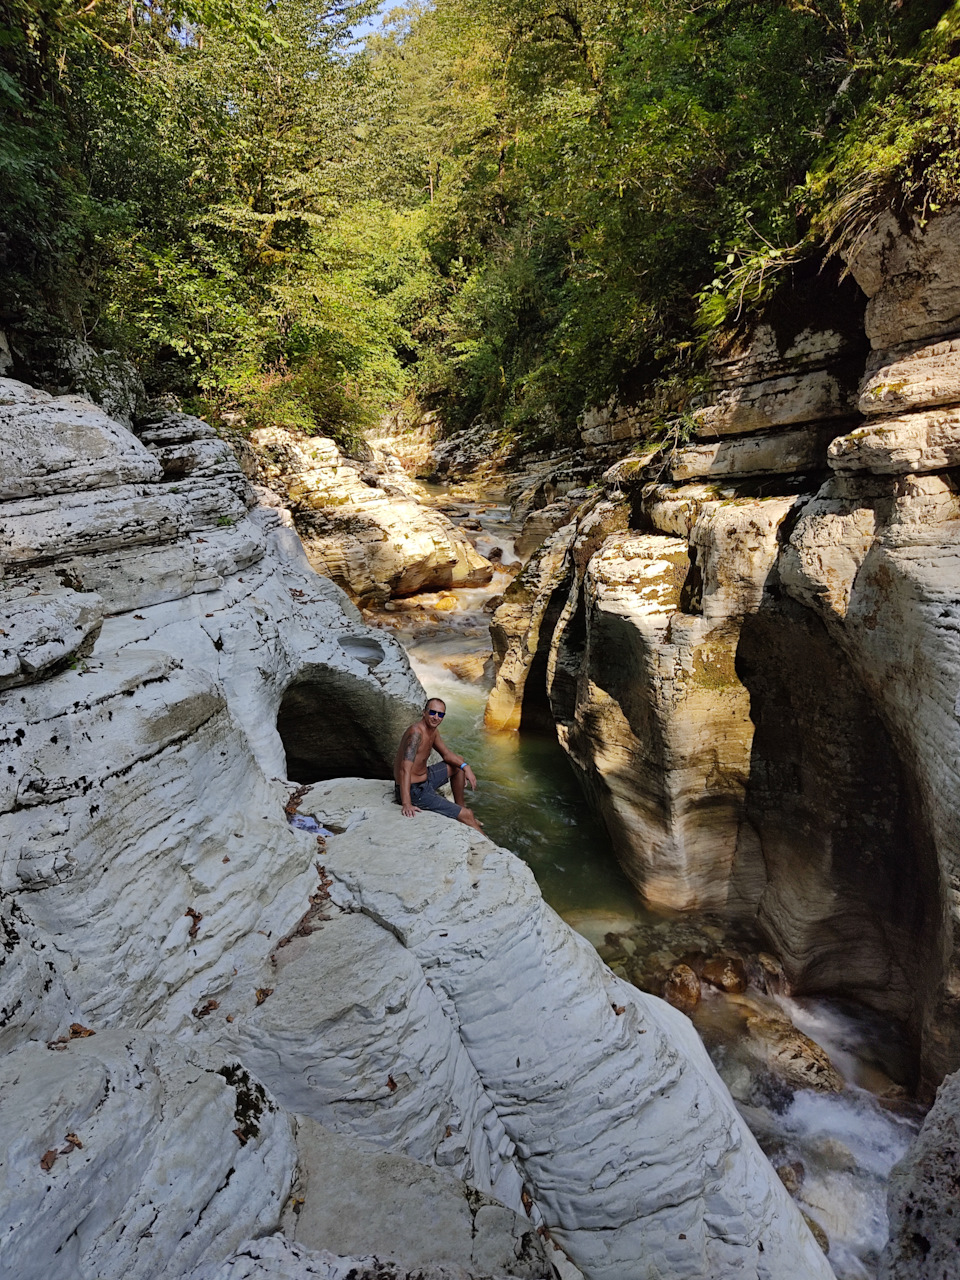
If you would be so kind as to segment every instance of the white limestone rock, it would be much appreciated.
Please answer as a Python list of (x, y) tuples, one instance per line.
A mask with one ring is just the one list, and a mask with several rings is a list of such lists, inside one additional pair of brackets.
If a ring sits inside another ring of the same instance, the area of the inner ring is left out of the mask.
[[(461, 825), (423, 814), (411, 823), (390, 803), (385, 783), (335, 781), (314, 786), (305, 803), (344, 831), (327, 841), (326, 863), (335, 880), (332, 897), (383, 922), (412, 954), (443, 999), (512, 1143), (551, 1232), (585, 1274), (597, 1280), (622, 1280), (640, 1260), (663, 1276), (830, 1278), (830, 1268), (735, 1110), (689, 1022), (669, 1007), (614, 978), (591, 949), (544, 904), (527, 866)], [(397, 843), (414, 838), (421, 852), (397, 871)]]
[(819, 369), (770, 378), (719, 391), (714, 404), (695, 413), (699, 434), (706, 437), (767, 430), (839, 418), (849, 414), (855, 399), (831, 369)]
[(58, 965), (63, 962), (60, 953), (39, 933), (17, 900), (0, 899), (0, 1056), (28, 1039), (52, 1040), (79, 1015), (68, 996)]
[(201, 481), (183, 488), (123, 484), (108, 488), (86, 490), (66, 505), (58, 494), (23, 499), (0, 504), (0, 561), (8, 571), (23, 572), (59, 560), (105, 552), (127, 551), (134, 546), (151, 546), (178, 541), (190, 534), (205, 534), (207, 530), (238, 523), (246, 514), (246, 503), (215, 481)]
[(940, 335), (949, 335), (960, 329), (960, 210), (953, 206), (923, 219), (907, 218), (903, 223), (890, 211), (879, 218), (869, 234), (858, 239), (854, 250), (848, 257), (849, 269), (869, 299), (865, 322), (866, 333), (875, 349), (888, 349)]
[(32, 681), (72, 658), (76, 659), (90, 651), (102, 625), (104, 601), (95, 593), (83, 593), (70, 590), (44, 590), (39, 584), (27, 583), (13, 587), (5, 596), (5, 624), (0, 631), (0, 690)]
[(615, 396), (603, 406), (590, 408), (583, 413), (579, 426), (581, 438), (586, 445), (605, 445), (636, 438), (642, 434), (648, 418), (636, 407), (621, 404)]
[(70, 394), (95, 403), (111, 418), (130, 427), (146, 403), (146, 391), (136, 366), (114, 350), (98, 350), (85, 341), (77, 339), (55, 339), (40, 342), (26, 357), (34, 380), (55, 395)]
[(876, 353), (870, 362), (860, 388), (858, 407), (860, 412), (867, 417), (905, 413), (916, 410), (927, 410), (946, 405), (960, 405), (960, 339), (950, 339), (942, 342), (924, 345), (906, 352)]
[(928, 862), (917, 874), (927, 884), (929, 924), (913, 948), (921, 955), (930, 947), (929, 976), (912, 1003), (922, 1041), (922, 1061), (928, 1078), (938, 1079), (955, 1064), (960, 1048), (956, 1014), (956, 974), (960, 969), (960, 938), (957, 931), (960, 848), (956, 816), (960, 803), (960, 698), (960, 637), (956, 605), (960, 590), (960, 501), (950, 480), (936, 476), (832, 479), (803, 510), (780, 560), (781, 579), (789, 594), (821, 615), (880, 712), (917, 786), (921, 844)]
[(165, 447), (200, 440), (215, 439), (217, 434), (213, 427), (204, 420), (177, 410), (159, 410), (147, 414), (138, 421), (136, 432), (140, 439), (149, 446)]
[(771, 474), (786, 475), (826, 469), (826, 447), (836, 432), (833, 426), (797, 427), (773, 433), (692, 444), (678, 449), (670, 459), (669, 474), (677, 484), (698, 478), (750, 476)]
[[(389, 1259), (375, 1256), (338, 1256), (328, 1250), (312, 1251), (277, 1235), (246, 1242), (232, 1255), (219, 1265), (207, 1264), (192, 1272), (187, 1280), (507, 1280), (506, 1276), (469, 1272), (458, 1266), (432, 1265), (409, 1267)], [(543, 1280), (552, 1280), (552, 1272), (543, 1272)]]
[(362, 915), (333, 913), (308, 940), (283, 949), (270, 979), (273, 994), (260, 1005), (242, 1011), (234, 996), (220, 1001), (236, 1015), (234, 1026), (225, 1029), (225, 1039), (287, 1109), (380, 1147), (444, 1169), (522, 1212), (520, 1176), (511, 1160), (512, 1146), (458, 1034), (416, 960), (387, 928)]
[(48, 1280), (52, 1276), (124, 1276), (134, 1280), (177, 1280), (208, 1260), (219, 1260), (252, 1234), (271, 1229), (288, 1194), (296, 1158), (290, 1123), (252, 1078), (225, 1059), (219, 1073), (195, 1063), (174, 1045), (163, 1048), (143, 1034), (99, 1031), (95, 1036), (71, 1041), (61, 1053), (33, 1041), (0, 1058), (0, 1131), (4, 1136), (0, 1180), (0, 1271), (19, 1280)]
[(0, 379), (0, 500), (40, 497), (51, 492), (75, 491), (154, 481), (161, 476), (160, 464), (126, 427), (122, 426), (90, 402), (75, 396), (52, 397), (7, 379)]
[[(286, 1103), (347, 1135), (466, 1176), (516, 1211), (526, 1180), (534, 1225), (543, 1217), (593, 1278), (619, 1280), (642, 1258), (671, 1280), (699, 1271), (714, 1277), (827, 1278), (818, 1252), (715, 1078), (695, 1034), (682, 1019), (611, 978), (593, 952), (544, 907), (528, 870), (473, 831), (426, 815), (405, 822), (383, 781), (320, 783), (301, 806), (341, 828), (324, 849), (285, 822), (290, 756), (307, 745), (314, 774), (342, 774), (353, 761), (387, 770), (393, 746), (423, 693), (392, 639), (366, 629), (339, 589), (311, 572), (292, 532), (249, 504), (243, 482), (202, 475), (203, 459), (174, 483), (129, 483), (3, 503), (7, 583), (30, 572), (49, 591), (60, 572), (103, 595), (107, 615), (88, 659), (0, 694), (0, 884), (11, 947), (0, 982), (22, 983), (27, 999), (3, 1030), (14, 1122), (2, 1131), (22, 1135), (3, 1194), (14, 1233), (0, 1232), (11, 1274), (46, 1276), (63, 1262), (82, 1275), (182, 1276), (234, 1253), (243, 1239), (276, 1229), (295, 1160), (288, 1118), (266, 1108), (252, 1136), (246, 1123), (259, 1095), (243, 1074), (255, 1060)], [(74, 1020), (97, 1032), (57, 1053), (27, 1038), (61, 1038)], [(59, 1156), (42, 1182), (38, 1160), (71, 1131), (85, 1144)], [(334, 901), (320, 927), (317, 859), (327, 864)], [(178, 590), (162, 557), (195, 567)], [(181, 1040), (158, 1053), (141, 1031)]]
[(903, 475), (939, 471), (960, 466), (960, 408), (940, 408), (871, 421), (865, 426), (831, 441), (828, 452), (829, 465), (836, 471), (849, 473), (860, 472)]
[(531, 511), (524, 521), (521, 532), (515, 543), (515, 553), (521, 560), (525, 559), (551, 534), (569, 522), (575, 512), (576, 503), (569, 501), (561, 500)]
[(576, 525), (572, 523), (562, 527), (547, 538), (523, 571), (509, 587), (491, 622), (491, 637), (497, 668), (496, 680), (487, 701), (484, 719), (487, 728), (497, 730), (519, 729), (524, 689), (531, 665), (539, 647), (541, 630), (544, 626), (549, 607), (569, 571), (569, 554), (576, 532)]
[(300, 1116), (296, 1125), (300, 1175), (295, 1189), (295, 1210), (288, 1207), (280, 1225), (289, 1238), (310, 1249), (325, 1249), (342, 1256), (374, 1255), (409, 1269), (439, 1265), (460, 1268), (473, 1273), (508, 1275), (530, 1280), (554, 1276), (546, 1257), (559, 1253), (552, 1244), (546, 1245), (525, 1213), (522, 1217), (443, 1170), (397, 1154), (380, 1151)]
[(371, 602), (437, 588), (482, 585), (491, 580), (493, 568), (443, 515), (404, 498), (402, 491), (391, 498), (379, 485), (379, 478), (371, 473), (366, 484), (359, 468), (340, 455), (333, 441), (322, 437), (302, 437), (278, 427), (254, 432), (249, 439), (260, 461), (258, 477), (264, 484), (282, 485), (313, 567), (339, 584), (356, 600)]
[(701, 482), (695, 482), (678, 486), (651, 483), (643, 488), (643, 510), (650, 520), (656, 532), (688, 538), (701, 514), (719, 502), (739, 497), (737, 489), (731, 486), (723, 488)]
[(876, 505), (883, 492), (879, 485), (866, 480), (840, 478), (825, 484), (816, 496), (804, 505), (801, 518), (791, 535), (780, 561), (780, 576), (788, 591), (802, 603), (837, 618), (846, 615), (857, 574), (875, 540), (878, 525)]
[[(680, 601), (692, 569), (686, 540), (657, 535), (627, 533), (610, 537), (591, 560), (584, 579), (582, 606), (586, 630), (573, 704), (557, 733), (615, 836), (621, 863), (646, 900), (675, 907), (713, 907), (731, 901), (730, 875), (737, 846), (752, 740), (749, 697), (733, 670), (741, 616), (724, 612), (723, 596), (742, 594), (735, 567), (707, 558), (706, 587), (717, 592), (716, 614), (704, 594), (701, 613), (683, 612)], [(720, 591), (720, 572), (732, 578)]]

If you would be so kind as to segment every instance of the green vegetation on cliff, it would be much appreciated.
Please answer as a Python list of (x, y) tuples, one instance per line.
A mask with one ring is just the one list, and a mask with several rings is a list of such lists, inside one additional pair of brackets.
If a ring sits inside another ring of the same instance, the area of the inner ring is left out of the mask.
[(714, 0), (693, 6), (674, 0), (558, 0), (438, 0), (394, 10), (361, 48), (352, 32), (377, 0), (341, 0), (321, 10), (303, 0), (205, 0), (169, 5), (108, 0), (0, 0), (0, 273), (4, 299), (0, 325), (25, 336), (58, 326), (135, 357), (150, 385), (241, 412), (251, 424), (278, 421), (348, 437), (385, 405), (410, 396), (440, 408), (450, 427), (493, 421), (529, 443), (568, 438), (582, 409), (618, 392), (680, 412), (694, 389), (704, 337), (760, 303), (801, 258), (850, 241), (886, 206), (927, 213), (960, 196), (960, 6), (929, 0)]

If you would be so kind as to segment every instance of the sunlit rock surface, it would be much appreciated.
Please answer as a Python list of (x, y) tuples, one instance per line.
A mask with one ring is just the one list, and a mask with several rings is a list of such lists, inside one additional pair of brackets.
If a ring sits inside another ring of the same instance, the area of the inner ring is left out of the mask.
[(311, 564), (362, 603), (381, 603), (388, 598), (448, 587), (482, 585), (491, 580), (493, 568), (442, 514), (413, 501), (404, 485), (405, 475), (398, 465), (392, 484), (380, 469), (344, 459), (331, 440), (321, 437), (302, 437), (280, 428), (269, 428), (251, 434), (259, 480), (282, 489), (291, 506)]
[[(662, 1275), (830, 1277), (831, 1271), (733, 1106), (687, 1019), (610, 974), (593, 949), (544, 904), (527, 866), (470, 829), (423, 814), (411, 822), (390, 805), (385, 783), (333, 781), (315, 786), (302, 803), (345, 831), (327, 841), (326, 865), (334, 878), (333, 901), (367, 914), (391, 931), (423, 971), (423, 977), (461, 1037), (503, 1127), (502, 1158), (516, 1161), (549, 1229), (586, 1275), (612, 1279), (632, 1273), (639, 1258)], [(397, 851), (410, 841), (420, 849), (398, 869)]]
[(44, 1276), (127, 1276), (144, 1280), (187, 1275), (202, 1260), (223, 1258), (247, 1236), (272, 1228), (288, 1195), (296, 1159), (291, 1123), (243, 1072), (236, 1072), (226, 1059), (203, 1065), (177, 1045), (162, 1045), (141, 1032), (100, 1030), (95, 1036), (72, 1041), (59, 1053), (34, 1040), (0, 1058), (0, 1121), (4, 1147), (0, 1169), (0, 1264), (4, 1275), (22, 1280)]
[(311, 1249), (326, 1249), (344, 1257), (364, 1252), (396, 1260), (409, 1268), (446, 1266), (484, 1275), (506, 1273), (527, 1280), (553, 1276), (552, 1261), (572, 1270), (572, 1265), (557, 1247), (543, 1238), (527, 1214), (519, 1215), (453, 1176), (449, 1170), (372, 1148), (301, 1116), (297, 1122), (298, 1180), (281, 1225), (288, 1238)]

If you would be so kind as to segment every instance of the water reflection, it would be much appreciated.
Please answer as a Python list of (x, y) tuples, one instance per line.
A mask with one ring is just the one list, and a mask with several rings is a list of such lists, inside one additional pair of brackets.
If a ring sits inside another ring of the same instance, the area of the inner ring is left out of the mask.
[(632, 922), (640, 917), (635, 893), (615, 860), (606, 832), (590, 811), (554, 734), (489, 734), (483, 726), (483, 711), (490, 683), (469, 684), (455, 678), (442, 663), (481, 645), (476, 639), (448, 639), (435, 642), (411, 641), (409, 651), (414, 669), (430, 695), (442, 697), (448, 704), (442, 734), (451, 747), (469, 760), (478, 778), (478, 793), (466, 797), (491, 839), (521, 856), (532, 867), (547, 901), (560, 913), (597, 913), (609, 922)]

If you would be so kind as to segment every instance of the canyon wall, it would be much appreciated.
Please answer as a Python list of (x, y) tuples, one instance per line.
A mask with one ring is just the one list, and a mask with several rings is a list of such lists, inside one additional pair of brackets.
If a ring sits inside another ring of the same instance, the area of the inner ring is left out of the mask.
[[(666, 448), (643, 445), (644, 415), (613, 405), (588, 417), (582, 434), (588, 450), (617, 449), (621, 458), (606, 471), (604, 501), (579, 508), (534, 557), (494, 618), (502, 667), (490, 704), (494, 724), (519, 724), (527, 700), (549, 697), (561, 741), (610, 830), (624, 866), (643, 896), (653, 904), (721, 910), (759, 927), (781, 957), (793, 989), (855, 995), (908, 1024), (929, 1082), (960, 1065), (958, 917), (960, 776), (960, 303), (959, 212), (947, 211), (922, 224), (885, 217), (861, 243), (844, 279), (828, 268), (783, 290), (750, 333), (730, 339), (714, 360), (714, 399)], [(535, 586), (539, 626), (513, 616), (525, 581)]]
[(666, 1278), (830, 1279), (829, 1267), (681, 1014), (619, 981), (544, 903), (526, 866), (476, 832), (428, 814), (404, 820), (385, 781), (399, 733), (419, 711), (424, 695), (396, 641), (367, 627), (340, 588), (314, 572), (281, 509), (258, 502), (229, 449), (202, 420), (130, 402), (128, 427), (87, 400), (0, 379), (0, 560), (4, 606), (0, 656), (0, 1271), (17, 1279), (362, 1276), (619, 1280), (639, 1267)]

